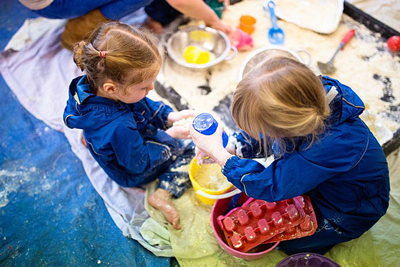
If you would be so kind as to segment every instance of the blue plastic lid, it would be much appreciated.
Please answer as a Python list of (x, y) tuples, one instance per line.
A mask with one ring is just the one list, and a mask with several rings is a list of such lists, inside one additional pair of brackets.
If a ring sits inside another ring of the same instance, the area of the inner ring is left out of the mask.
[[(198, 115), (197, 115), (193, 121), (193, 126), (196, 131), (205, 135), (213, 135), (218, 127), (218, 123), (212, 115), (208, 113), (202, 113)], [(228, 143), (229, 138), (225, 131), (223, 131), (222, 136), (223, 143), (223, 147), (226, 147)]]
[(218, 126), (218, 123), (211, 114), (207, 113), (202, 113), (198, 115), (197, 115), (193, 121), (193, 126), (195, 130), (205, 135), (212, 135), (216, 130)]

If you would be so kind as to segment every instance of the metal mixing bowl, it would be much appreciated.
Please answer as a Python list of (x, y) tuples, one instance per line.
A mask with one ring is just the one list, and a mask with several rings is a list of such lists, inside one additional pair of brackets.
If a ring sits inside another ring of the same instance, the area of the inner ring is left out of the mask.
[[(252, 52), (243, 62), (239, 71), (239, 78), (238, 76), (239, 81), (257, 65), (265, 60), (270, 57), (281, 56), (288, 57), (297, 60), (302, 63), (308, 65), (311, 63), (311, 57), (307, 50), (300, 49), (295, 51), (290, 49), (279, 46), (271, 45), (260, 48)], [(300, 51), (306, 54), (309, 59), (305, 60), (299, 55)]]
[[(223, 32), (204, 26), (190, 26), (173, 33), (165, 42), (166, 48), (168, 55), (173, 61), (182, 66), (192, 69), (204, 69), (209, 68), (225, 60), (230, 60), (236, 56), (237, 52), (236, 48), (230, 45), (229, 39)], [(189, 63), (185, 60), (184, 55), (185, 49), (190, 45), (195, 46), (216, 55), (207, 64), (195, 64)], [(231, 50), (233, 51), (231, 55), (229, 55)]]

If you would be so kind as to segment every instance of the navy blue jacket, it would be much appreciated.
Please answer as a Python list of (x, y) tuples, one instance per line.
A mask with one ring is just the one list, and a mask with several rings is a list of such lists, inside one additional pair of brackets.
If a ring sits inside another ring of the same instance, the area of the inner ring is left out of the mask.
[[(304, 194), (309, 195), (320, 219), (326, 219), (347, 237), (356, 238), (367, 230), (385, 214), (388, 207), (389, 195), (389, 176), (387, 162), (381, 147), (369, 129), (359, 117), (364, 109), (364, 105), (360, 98), (348, 87), (329, 77), (321, 77), (327, 93), (334, 86), (339, 92), (330, 104), (331, 115), (326, 122), (327, 130), (310, 146), (308, 139), (297, 139), (293, 152), (287, 152), (266, 168), (254, 160), (250, 159), (242, 159), (236, 156), (229, 158), (222, 171), (231, 183), (251, 197), (271, 202), (290, 198)], [(254, 146), (253, 150), (247, 148), (247, 154), (252, 151), (258, 151), (258, 143), (253, 141), (248, 143)], [(246, 155), (251, 157), (257, 155)]]
[(90, 152), (109, 177), (123, 187), (136, 187), (147, 183), (153, 180), (169, 166), (174, 149), (179, 149), (180, 143), (175, 139), (165, 133), (167, 117), (172, 110), (169, 106), (165, 105), (161, 102), (155, 102), (147, 98), (133, 104), (127, 104), (110, 100), (91, 93), (91, 89), (86, 76), (76, 77), (71, 83), (69, 90), (69, 97), (63, 116), (65, 124), (70, 128), (82, 129)]

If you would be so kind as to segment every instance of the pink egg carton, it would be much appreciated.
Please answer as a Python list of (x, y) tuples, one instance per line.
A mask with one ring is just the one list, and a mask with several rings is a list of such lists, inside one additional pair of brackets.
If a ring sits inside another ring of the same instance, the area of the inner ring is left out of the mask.
[(271, 203), (261, 200), (250, 198), (240, 207), (234, 209), (224, 216), (220, 215), (217, 219), (223, 231), (229, 246), (239, 251), (246, 252), (256, 247), (261, 244), (297, 238), (312, 234), (316, 229), (316, 219), (308, 196), (299, 196), (294, 198)]
[(289, 240), (303, 237), (311, 235), (316, 231), (317, 227), (317, 223), (315, 214), (311, 204), (311, 202), (308, 196), (304, 196), (304, 208), (303, 208), (306, 214), (303, 222), (302, 222), (296, 226), (289, 229), (284, 232), (279, 234), (268, 240), (264, 243), (271, 243), (279, 241)]

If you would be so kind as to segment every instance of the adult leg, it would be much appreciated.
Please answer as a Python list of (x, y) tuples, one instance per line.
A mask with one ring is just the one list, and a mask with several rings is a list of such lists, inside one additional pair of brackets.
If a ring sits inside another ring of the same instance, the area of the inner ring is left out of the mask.
[(152, 2), (152, 0), (98, 0), (94, 1), (90, 0), (54, 0), (49, 6), (43, 9), (39, 10), (34, 10), (32, 11), (43, 17), (54, 19), (71, 19), (79, 17), (84, 15), (95, 9), (99, 8), (103, 16), (110, 20), (118, 20), (127, 15), (136, 11), (142, 7), (146, 6)]
[(134, 12), (143, 7), (151, 2), (151, 0), (95, 0), (97, 1), (85, 0), (80, 1), (76, 0), (55, 0), (54, 2), (44, 9), (36, 11), (36, 13), (47, 18), (70, 19), (67, 23), (62, 36), (62, 43), (65, 48), (72, 50), (74, 44), (80, 41), (98, 26), (99, 24), (107, 22), (111, 20), (118, 20), (123, 17)]
[(118, 20), (125, 16), (130, 14), (140, 9), (141, 8), (146, 6), (152, 2), (152, 0), (115, 0), (100, 6), (99, 9), (103, 15), (107, 18), (111, 20)]
[(163, 26), (166, 26), (179, 16), (181, 13), (172, 7), (164, 0), (155, 0), (148, 5), (144, 9), (148, 16), (146, 23), (151, 30), (156, 33), (163, 33)]
[(98, 0), (94, 1), (90, 0), (54, 0), (49, 6), (40, 10), (32, 11), (43, 17), (54, 19), (71, 19), (76, 18), (82, 16), (99, 7), (110, 3), (115, 0)]

